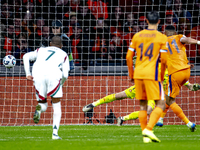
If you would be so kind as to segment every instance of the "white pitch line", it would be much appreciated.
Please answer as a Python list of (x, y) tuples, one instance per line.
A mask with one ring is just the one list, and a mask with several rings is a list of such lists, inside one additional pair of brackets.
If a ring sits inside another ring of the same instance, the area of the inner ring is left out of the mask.
[[(170, 138), (181, 138), (185, 137), (184, 140), (187, 136), (188, 138), (191, 137), (195, 138), (200, 137), (200, 135), (189, 135), (183, 136), (175, 135), (171, 136), (163, 135), (164, 136), (159, 136), (157, 137)], [(7, 137), (4, 139), (0, 139), (0, 140), (11, 139), (31, 139), (38, 138), (36, 139), (40, 138), (42, 139), (46, 137), (27, 137), (23, 136), (25, 137)], [(112, 138), (115, 139), (118, 137), (127, 138), (142, 137), (141, 135), (125, 136), (127, 135), (121, 135), (119, 136), (106, 136), (108, 137), (104, 140), (108, 140), (106, 139), (110, 137)], [(76, 135), (78, 136), (63, 136), (66, 138), (87, 138), (91, 136), (80, 136)], [(97, 137), (96, 137), (97, 140), (99, 138)], [(93, 138), (95, 139), (95, 137)]]

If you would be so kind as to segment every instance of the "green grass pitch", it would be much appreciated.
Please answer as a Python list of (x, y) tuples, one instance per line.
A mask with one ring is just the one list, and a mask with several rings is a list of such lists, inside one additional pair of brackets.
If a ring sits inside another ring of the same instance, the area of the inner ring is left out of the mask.
[(154, 132), (161, 141), (161, 143), (154, 143), (144, 144), (142, 140), (141, 131), (140, 126), (123, 126), (119, 127), (112, 125), (70, 125), (68, 126), (60, 126), (59, 133), (60, 137), (62, 137), (62, 140), (55, 140), (57, 141), (51, 139), (52, 130), (52, 126), (24, 126), (14, 127), (6, 126), (0, 127), (0, 150), (64, 150), (126, 150), (185, 150), (200, 150), (200, 130), (198, 130), (199, 126), (197, 126), (197, 130), (191, 133), (187, 126), (183, 125), (168, 125), (161, 127), (155, 127)]

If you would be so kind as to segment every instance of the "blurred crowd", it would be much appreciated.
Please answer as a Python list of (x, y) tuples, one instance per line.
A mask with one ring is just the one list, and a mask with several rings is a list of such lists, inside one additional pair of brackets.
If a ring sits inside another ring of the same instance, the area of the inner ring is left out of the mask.
[[(178, 34), (183, 34), (189, 37), (200, 40), (200, 0), (1, 0), (1, 33), (0, 37), (1, 41), (0, 59), (1, 63), (4, 56), (10, 54), (15, 56), (17, 60), (17, 65), (22, 65), (22, 58), (25, 53), (32, 51), (42, 46), (48, 46), (53, 36), (56, 35), (61, 36), (63, 41), (63, 50), (67, 52), (69, 56), (71, 69), (73, 69), (73, 65), (80, 66), (82, 70), (87, 70), (88, 66), (114, 65), (126, 65), (125, 57), (131, 40), (133, 35), (137, 32), (147, 28), (146, 17), (146, 13), (152, 10), (156, 10), (160, 12), (161, 22), (158, 28), (159, 31), (164, 33), (166, 25), (174, 25)], [(191, 63), (200, 63), (200, 46), (194, 45), (186, 45), (188, 58)]]

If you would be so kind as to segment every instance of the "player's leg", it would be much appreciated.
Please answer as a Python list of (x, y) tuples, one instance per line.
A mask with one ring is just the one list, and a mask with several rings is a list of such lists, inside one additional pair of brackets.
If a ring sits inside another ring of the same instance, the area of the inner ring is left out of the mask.
[(58, 135), (59, 125), (60, 127), (61, 113), (61, 104), (60, 99), (63, 95), (62, 86), (60, 82), (60, 80), (52, 78), (49, 78), (47, 82), (48, 84), (47, 96), (50, 96), (52, 101), (53, 111), (53, 130), (52, 139), (57, 140), (57, 139), (61, 139)]
[(144, 99), (148, 99), (147, 98), (145, 90), (145, 87), (143, 81), (144, 80), (135, 79), (134, 83), (135, 81), (136, 93), (136, 99), (140, 100), (140, 109), (138, 118), (139, 118), (140, 125), (142, 130), (143, 140), (144, 143), (149, 143), (153, 141), (147, 136), (143, 135), (143, 132), (146, 127), (147, 123), (147, 101)]
[(36, 124), (39, 122), (40, 118), (42, 112), (45, 112), (48, 106), (46, 98), (47, 97), (46, 92), (45, 80), (42, 79), (42, 77), (40, 78), (35, 77), (34, 82), (36, 93), (36, 98), (38, 102), (38, 106), (37, 104), (35, 112), (33, 118), (33, 119)]
[(147, 115), (150, 115), (151, 113), (155, 107), (155, 101), (153, 100), (148, 100), (147, 105)]
[(100, 99), (96, 101), (85, 106), (84, 106), (82, 110), (84, 111), (82, 112), (87, 112), (93, 108), (100, 105), (107, 103), (109, 103), (116, 100), (120, 100), (124, 98), (122, 97), (126, 97), (125, 93), (122, 91), (122, 92), (114, 94), (111, 94)]
[(184, 122), (186, 122), (184, 123), (188, 126), (192, 133), (193, 132), (194, 132), (196, 128), (196, 125), (193, 123), (189, 121), (189, 120), (185, 115), (183, 111), (178, 105), (175, 101), (175, 98), (174, 98), (167, 96), (166, 102), (169, 106), (170, 104), (170, 107), (175, 114)]
[(53, 132), (52, 139), (61, 139), (58, 135), (59, 125), (60, 127), (61, 113), (61, 107), (60, 98), (54, 98), (52, 97), (53, 112)]
[[(130, 120), (134, 120), (138, 118), (139, 116), (139, 111), (134, 111), (136, 112), (132, 112), (131, 114), (124, 116), (118, 118), (117, 121), (117, 126), (121, 126), (122, 125), (124, 121)], [(151, 113), (155, 106), (155, 104), (154, 100), (149, 100), (147, 106), (147, 115), (149, 115)]]
[[(102, 98), (98, 100), (83, 107), (83, 112), (87, 112), (93, 108), (100, 105), (107, 103), (109, 103), (116, 100), (121, 100), (127, 98), (128, 98), (128, 96), (126, 90), (115, 94), (111, 94)], [(127, 89), (127, 90), (131, 90), (131, 87)], [(134, 96), (135, 98), (135, 93)], [(133, 90), (133, 87), (132, 88)]]
[[(121, 126), (122, 125), (124, 121), (137, 119), (139, 114), (139, 111), (134, 111), (136, 112), (132, 112), (131, 114), (125, 116), (119, 117), (118, 116), (117, 122), (117, 126)], [(122, 99), (127, 98), (134, 99), (135, 97), (135, 85), (130, 87), (124, 91), (122, 92), (125, 93), (124, 96), (126, 95), (127, 96)]]
[(42, 112), (45, 112), (48, 106), (48, 104), (46, 98), (44, 98), (46, 99), (42, 101), (38, 101), (38, 106), (37, 104), (36, 109), (33, 117), (34, 123), (38, 124), (37, 123), (39, 122), (40, 118)]
[(132, 112), (131, 114), (125, 116), (119, 117), (118, 116), (117, 122), (117, 126), (121, 126), (122, 125), (124, 121), (130, 120), (134, 120), (138, 118), (139, 114), (139, 111), (134, 111), (136, 112)]
[[(194, 84), (189, 83), (189, 81), (188, 81), (184, 84), (189, 90), (194, 91), (196, 91), (200, 89), (200, 85), (196, 83)], [(159, 119), (159, 120), (156, 124), (156, 126), (162, 127), (163, 125), (163, 120), (166, 114), (170, 107), (168, 107), (170, 106), (166, 104), (166, 107), (165, 112), (164, 110), (160, 118)]]
[[(157, 107), (154, 109), (150, 115), (150, 117), (148, 123), (145, 128), (142, 132), (143, 136), (147, 136), (148, 137), (154, 142), (160, 142), (160, 141), (153, 133), (153, 128), (157, 122), (160, 117), (162, 113), (165, 108), (164, 93), (163, 88), (161, 83), (157, 81), (145, 80), (144, 79), (145, 88), (148, 99), (155, 99)], [(137, 85), (136, 86), (137, 88)], [(137, 92), (137, 89), (136, 90)], [(137, 98), (137, 95), (136, 96)]]
[(147, 136), (148, 137), (154, 142), (162, 142), (153, 134), (153, 130), (152, 132), (154, 126), (158, 120), (161, 115), (163, 111), (164, 108), (165, 110), (165, 101), (163, 100), (157, 100), (156, 103), (157, 107), (154, 109), (150, 115), (149, 121), (146, 127), (143, 131), (143, 133), (142, 131), (143, 136)]
[(140, 107), (139, 116), (139, 120), (141, 127), (142, 131), (146, 128), (147, 124), (147, 100), (140, 100)]
[(162, 127), (163, 125), (163, 120), (166, 114), (170, 107), (168, 106), (170, 105), (165, 104), (165, 108), (166, 107), (161, 116), (156, 124), (156, 126)]
[(180, 88), (189, 78), (190, 73), (190, 69), (184, 69), (186, 70), (179, 71), (169, 76), (169, 82), (168, 89), (170, 90), (166, 90), (166, 104), (170, 106), (170, 107), (173, 111), (181, 120), (185, 122), (185, 124), (189, 127), (192, 132), (194, 132), (196, 125), (194, 123), (190, 122), (188, 118), (185, 115), (183, 111), (177, 104), (175, 101), (175, 97), (179, 94)]

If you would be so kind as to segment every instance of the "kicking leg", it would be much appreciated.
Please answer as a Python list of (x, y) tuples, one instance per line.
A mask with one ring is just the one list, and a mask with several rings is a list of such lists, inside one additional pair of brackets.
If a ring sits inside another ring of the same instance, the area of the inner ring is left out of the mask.
[(34, 123), (38, 124), (36, 123), (38, 123), (40, 119), (41, 113), (46, 111), (48, 104), (47, 105), (47, 100), (45, 99), (46, 100), (38, 101), (38, 106), (37, 104), (36, 109), (33, 117)]
[(166, 102), (177, 116), (184, 122), (185, 122), (185, 123), (189, 128), (191, 131), (192, 132), (194, 132), (196, 128), (196, 125), (194, 123), (190, 122), (188, 118), (187, 118), (183, 112), (183, 111), (178, 105), (175, 101), (175, 98), (174, 98), (167, 96), (169, 98), (165, 99), (167, 100)]

